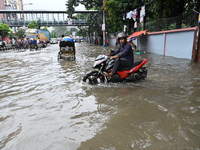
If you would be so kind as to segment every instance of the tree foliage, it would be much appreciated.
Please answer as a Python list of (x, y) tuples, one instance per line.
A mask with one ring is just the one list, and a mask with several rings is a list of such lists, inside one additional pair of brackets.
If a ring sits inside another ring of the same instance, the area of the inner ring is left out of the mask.
[(51, 35), (52, 39), (54, 37), (61, 37), (64, 33), (65, 36), (69, 36), (72, 35), (73, 32), (77, 32), (79, 30), (75, 28), (60, 27), (54, 27), (54, 29), (51, 33)]
[[(102, 4), (103, 0), (68, 0), (67, 5), (66, 3), (67, 9), (67, 13), (68, 13), (70, 17), (72, 17), (74, 12), (74, 9), (79, 3), (84, 5), (88, 10), (94, 8), (102, 13), (102, 9), (106, 14), (106, 30), (109, 32), (118, 32), (123, 30), (123, 25), (128, 25), (133, 24), (133, 20), (124, 20), (123, 21), (122, 16), (128, 12), (137, 8), (138, 14), (138, 18), (137, 18), (139, 21), (139, 15), (141, 7), (145, 5), (146, 9), (146, 15), (145, 17), (146, 21), (152, 21), (157, 20), (163, 18), (168, 18), (183, 15), (181, 14), (193, 13), (193, 9), (199, 12), (200, 12), (200, 0), (164, 0), (166, 1), (160, 0), (128, 0), (104, 0), (104, 4), (103, 2)], [(101, 26), (97, 25), (97, 21), (101, 24), (102, 22), (102, 18), (97, 19), (97, 20), (94, 20), (97, 18), (93, 18), (90, 20), (93, 25), (93, 22), (95, 26), (101, 28)], [(181, 25), (182, 19), (178, 20), (177, 21), (176, 25)], [(93, 26), (89, 26), (91, 27), (87, 29), (93, 30)]]
[(16, 32), (15, 34), (17, 36), (15, 37), (22, 38), (24, 37), (25, 29), (19, 28)]
[(42, 28), (42, 30), (49, 31), (48, 28), (48, 26), (47, 28), (46, 26)]
[(73, 13), (74, 15), (75, 7), (79, 6), (79, 4), (80, 4), (84, 5), (87, 10), (100, 10), (102, 6), (103, 2), (102, 0), (68, 0), (68, 2), (66, 4), (67, 9), (67, 13), (69, 16), (69, 18), (72, 18)]
[(8, 36), (10, 39), (15, 38), (16, 38), (16, 35), (11, 31)]
[(54, 36), (59, 38), (60, 37), (64, 34), (65, 34), (68, 29), (66, 28), (68, 27), (64, 27), (63, 26), (59, 27), (55, 27), (52, 29), (55, 29), (51, 32), (54, 33)]
[(29, 29), (39, 29), (39, 25), (34, 21), (33, 21), (29, 23), (28, 26)]
[(8, 25), (6, 24), (0, 23), (0, 36), (3, 38), (8, 36), (9, 35), (9, 31), (10, 33), (11, 31)]
[(88, 32), (88, 28), (86, 27), (79, 27), (79, 29), (77, 33), (76, 31), (76, 36), (81, 36), (86, 37), (87, 34), (86, 33)]
[[(90, 23), (91, 25), (83, 30), (81, 28), (81, 30), (78, 34), (80, 33), (85, 35), (87, 31), (89, 33), (96, 31), (99, 35), (102, 34), (101, 28), (102, 20), (102, 13), (101, 9), (103, 2), (102, 0), (68, 0), (67, 4), (66, 2), (67, 9), (67, 13), (69, 18), (73, 18), (75, 19), (79, 18), (83, 18), (87, 19)], [(98, 10), (101, 12), (97, 14), (92, 13), (85, 16), (81, 15), (77, 14), (79, 15), (74, 14), (75, 7), (76, 7), (80, 4), (84, 5), (87, 10)]]

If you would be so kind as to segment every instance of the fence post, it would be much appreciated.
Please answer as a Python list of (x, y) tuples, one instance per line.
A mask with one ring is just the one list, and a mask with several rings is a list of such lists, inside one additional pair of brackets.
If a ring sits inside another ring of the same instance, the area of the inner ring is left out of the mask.
[(198, 25), (197, 38), (197, 42), (196, 49), (195, 54), (196, 52), (195, 57), (195, 61), (200, 61), (200, 13), (199, 16), (197, 17), (199, 17), (198, 21)]
[(194, 54), (194, 61), (200, 61), (200, 13), (194, 10), (193, 11), (199, 14), (198, 17), (198, 25), (196, 39), (196, 46)]
[(195, 60), (200, 61), (200, 14), (199, 14), (198, 27), (198, 39), (197, 52), (197, 59)]

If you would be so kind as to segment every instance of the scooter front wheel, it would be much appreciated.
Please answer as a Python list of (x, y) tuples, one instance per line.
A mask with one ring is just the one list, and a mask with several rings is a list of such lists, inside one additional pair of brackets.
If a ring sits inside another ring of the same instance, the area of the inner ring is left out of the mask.
[(89, 83), (90, 84), (94, 84), (92, 85), (96, 84), (103, 83), (105, 82), (105, 78), (104, 75), (100, 74), (99, 75), (97, 71), (93, 71), (88, 73), (83, 77), (83, 82)]

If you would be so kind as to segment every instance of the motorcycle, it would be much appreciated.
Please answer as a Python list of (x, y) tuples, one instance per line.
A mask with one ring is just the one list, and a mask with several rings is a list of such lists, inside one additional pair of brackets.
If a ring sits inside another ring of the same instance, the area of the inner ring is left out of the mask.
[(43, 48), (47, 47), (47, 42), (45, 41), (41, 41), (41, 47)]
[(98, 69), (96, 70), (90, 71), (86, 73), (82, 80), (83, 82), (87, 82), (90, 84), (94, 84), (103, 83), (107, 82), (107, 83), (111, 82), (115, 83), (120, 82), (132, 82), (141, 80), (147, 78), (147, 68), (142, 65), (146, 64), (147, 60), (143, 58), (142, 60), (134, 62), (132, 66), (128, 67), (119, 67), (115, 74), (110, 78), (109, 78), (102, 72), (111, 72), (112, 69), (114, 65), (114, 59), (110, 60), (110, 57), (103, 54), (100, 54), (95, 60), (94, 65), (93, 63), (93, 68)]

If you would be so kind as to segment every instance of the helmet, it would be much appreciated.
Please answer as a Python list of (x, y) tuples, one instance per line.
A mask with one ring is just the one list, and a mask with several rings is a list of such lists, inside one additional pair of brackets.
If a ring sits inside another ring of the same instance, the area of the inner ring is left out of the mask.
[(127, 40), (126, 39), (127, 37), (125, 33), (122, 32), (117, 35), (118, 40), (123, 39)]

